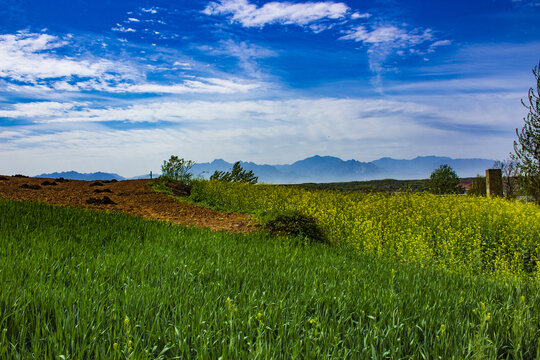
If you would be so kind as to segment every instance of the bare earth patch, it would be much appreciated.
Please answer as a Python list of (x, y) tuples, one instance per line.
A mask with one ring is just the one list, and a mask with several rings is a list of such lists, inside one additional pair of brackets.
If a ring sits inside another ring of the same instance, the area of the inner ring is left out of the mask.
[(85, 208), (103, 211), (107, 210), (139, 216), (149, 219), (154, 219), (172, 222), (178, 224), (209, 228), (213, 230), (223, 230), (235, 232), (248, 232), (258, 229), (253, 220), (249, 215), (227, 212), (223, 212), (180, 202), (171, 197), (161, 193), (156, 193), (148, 184), (149, 180), (127, 180), (115, 182), (105, 182), (106, 188), (106, 197), (96, 190), (96, 182), (90, 181), (71, 180), (63, 182), (55, 181), (56, 185), (42, 186), (46, 180), (52, 183), (53, 179), (33, 178), (26, 178), (3, 176), (0, 182), (0, 198), (22, 201), (36, 201), (56, 205)]

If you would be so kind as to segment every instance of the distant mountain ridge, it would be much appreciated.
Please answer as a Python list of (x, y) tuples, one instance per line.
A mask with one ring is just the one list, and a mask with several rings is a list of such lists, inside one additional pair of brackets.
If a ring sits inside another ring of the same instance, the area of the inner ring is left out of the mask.
[[(259, 182), (288, 184), (287, 183), (364, 181), (365, 180), (390, 179), (403, 180), (428, 178), (433, 170), (444, 164), (451, 166), (460, 177), (472, 177), (478, 174), (484, 174), (484, 170), (493, 166), (494, 160), (488, 159), (454, 159), (446, 157), (430, 156), (420, 156), (410, 160), (385, 157), (371, 162), (362, 162), (355, 160), (343, 160), (337, 157), (316, 155), (305, 159), (297, 161), (292, 164), (276, 165), (261, 165), (251, 162), (241, 162), (241, 166), (247, 170), (252, 170), (259, 178)], [(121, 180), (126, 179), (117, 174), (100, 172), (88, 174), (82, 174), (71, 171), (37, 175), (37, 177), (46, 177), (50, 178), (63, 177), (67, 179), (86, 180), (110, 180), (114, 179)], [(211, 162), (195, 164), (192, 169), (193, 174), (197, 177), (207, 178), (217, 170), (222, 171), (230, 170), (233, 164), (221, 159), (216, 159)], [(131, 179), (149, 178), (149, 175), (141, 175)], [(160, 176), (154, 173), (154, 177)]]
[[(428, 156), (420, 156), (410, 160), (383, 158), (369, 162), (362, 162), (355, 160), (343, 160), (337, 157), (316, 155), (296, 162), (292, 164), (280, 165), (260, 165), (250, 162), (240, 162), (242, 167), (247, 170), (252, 170), (259, 178), (259, 182), (278, 183), (337, 182), (372, 180), (392, 178), (398, 180), (421, 179), (429, 178), (431, 172), (443, 164), (451, 166), (460, 177), (472, 177), (478, 174), (484, 174), (485, 170), (493, 166), (494, 160), (488, 159), (454, 159), (446, 157)], [(230, 169), (233, 164), (218, 158), (210, 163), (196, 164), (193, 168), (193, 173), (197, 176), (209, 177), (216, 170), (225, 171)]]
[(88, 181), (101, 180), (125, 180), (125, 178), (117, 174), (113, 173), (96, 172), (94, 173), (81, 173), (74, 171), (69, 171), (65, 172), (46, 173), (34, 176), (40, 178), (58, 178), (62, 177), (66, 179), (75, 180), (84, 180)]

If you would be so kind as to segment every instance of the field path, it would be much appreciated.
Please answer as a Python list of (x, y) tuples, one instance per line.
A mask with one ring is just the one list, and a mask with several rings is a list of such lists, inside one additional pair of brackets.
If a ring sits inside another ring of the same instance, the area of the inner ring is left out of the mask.
[[(148, 184), (149, 180), (127, 180), (114, 182), (102, 181), (88, 181), (72, 180), (61, 182), (53, 179), (0, 176), (0, 198), (22, 201), (35, 201), (64, 206), (85, 208), (104, 211), (106, 210), (140, 216), (147, 218), (200, 227), (205, 227), (215, 230), (223, 230), (235, 232), (248, 232), (258, 229), (250, 217), (244, 214), (217, 211), (210, 209), (180, 202), (167, 195), (153, 191)], [(108, 197), (114, 204), (105, 204), (104, 197)], [(87, 203), (92, 201), (98, 203)]]

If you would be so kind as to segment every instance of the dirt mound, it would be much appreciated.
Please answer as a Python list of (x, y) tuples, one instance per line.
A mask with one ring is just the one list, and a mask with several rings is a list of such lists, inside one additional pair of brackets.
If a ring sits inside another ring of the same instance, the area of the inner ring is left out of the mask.
[[(48, 181), (52, 182), (53, 179), (9, 177), (9, 181), (0, 181), (0, 198), (10, 199), (20, 201), (37, 201), (56, 205), (85, 208), (101, 211), (107, 210), (129, 214), (151, 219), (155, 219), (193, 226), (206, 227), (215, 230), (224, 230), (238, 232), (248, 232), (259, 228), (250, 216), (243, 214), (217, 211), (210, 209), (180, 202), (170, 196), (160, 193), (156, 193), (148, 184), (149, 180), (133, 180), (113, 181), (107, 182), (107, 187), (111, 192), (105, 191), (105, 188), (96, 188), (88, 186), (97, 182), (74, 180), (64, 180), (55, 179), (57, 186), (39, 186), (43, 182)], [(103, 204), (103, 198), (97, 198), (95, 190), (101, 190), (114, 204)], [(40, 189), (40, 191), (29, 191), (29, 189)], [(184, 188), (184, 195), (189, 189)], [(88, 202), (91, 198), (98, 199)], [(103, 180), (97, 183), (104, 184)]]
[(112, 191), (110, 189), (106, 188), (102, 189), (97, 189), (93, 190), (93, 193), (112, 193)]
[(86, 200), (87, 205), (88, 204), (105, 205), (115, 205), (117, 204), (108, 197), (109, 196), (105, 196), (101, 199), (95, 198), (90, 198)]
[(103, 183), (99, 181), (94, 181), (96, 182), (91, 183), (90, 186), (104, 186), (104, 184)]
[(19, 174), (15, 174), (17, 175), (13, 175), (12, 177), (17, 178), (28, 178), (30, 177), (25, 175)]
[(9, 180), (9, 178), (4, 176), (0, 176), (0, 181), (5, 181)]
[(54, 181), (45, 181), (40, 184), (43, 186), (54, 186), (59, 185)]
[(20, 188), (27, 189), (37, 190), (41, 189), (41, 186), (33, 184), (31, 185), (25, 183), (20, 186)]
[(56, 178), (55, 180), (58, 184), (59, 183), (69, 182), (69, 180), (62, 177), (58, 177), (60, 178)]

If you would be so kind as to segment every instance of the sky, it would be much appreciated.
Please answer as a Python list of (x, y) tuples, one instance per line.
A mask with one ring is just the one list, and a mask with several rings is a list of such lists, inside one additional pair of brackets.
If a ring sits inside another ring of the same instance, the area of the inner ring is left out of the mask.
[(193, 0), (189, 1), (137, 0), (0, 0), (0, 173), (34, 175), (46, 172), (75, 170), (81, 172), (107, 171), (130, 177), (159, 171), (163, 161), (173, 155), (204, 163), (217, 158), (283, 165), (318, 154), (365, 161), (386, 157), (405, 159), (428, 155), (468, 158), (507, 159), (527, 111), (520, 102), (535, 83), (531, 69), (540, 62), (540, 0), (411, 0), (321, 1)]

